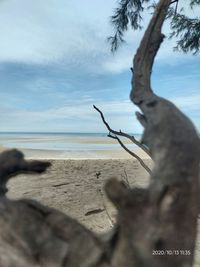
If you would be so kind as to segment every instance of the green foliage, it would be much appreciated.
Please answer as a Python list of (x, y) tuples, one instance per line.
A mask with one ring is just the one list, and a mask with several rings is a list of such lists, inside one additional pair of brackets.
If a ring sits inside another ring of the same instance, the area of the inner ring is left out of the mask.
[(191, 0), (190, 5), (192, 7), (196, 5), (200, 5), (200, 0)]
[(113, 26), (115, 30), (115, 32), (113, 36), (108, 37), (108, 41), (110, 42), (111, 46), (111, 51), (114, 52), (124, 40), (123, 38), (124, 32), (128, 30), (129, 23), (134, 30), (141, 29), (141, 24), (142, 18), (141, 14), (144, 10), (143, 4), (146, 2), (149, 2), (149, 0), (120, 0), (119, 2), (119, 6), (115, 9), (114, 14), (111, 18), (111, 23)]
[(193, 19), (189, 18), (182, 14), (177, 14), (173, 16), (171, 23), (172, 32), (170, 36), (171, 37), (178, 37), (177, 44), (175, 48), (177, 50), (182, 50), (183, 52), (187, 52), (191, 51), (194, 54), (198, 53), (200, 49), (200, 20), (198, 19)]
[[(142, 27), (142, 14), (145, 9), (145, 3), (149, 3), (146, 8), (155, 8), (155, 4), (154, 0), (118, 0), (118, 7), (114, 10), (114, 14), (111, 18), (111, 23), (114, 29), (114, 35), (107, 38), (111, 46), (111, 51), (115, 52), (118, 48), (124, 41), (124, 34), (128, 29), (129, 27), (135, 30), (140, 30)], [(175, 49), (180, 50), (184, 52), (191, 52), (195, 54), (199, 52), (200, 48), (200, 18), (190, 18), (183, 14), (183, 10), (180, 10), (178, 14), (177, 9), (178, 1), (172, 1), (172, 6), (169, 10), (167, 18), (171, 20), (171, 31), (170, 37), (177, 37), (177, 44)], [(187, 7), (193, 9), (200, 4), (200, 0), (190, 0)]]

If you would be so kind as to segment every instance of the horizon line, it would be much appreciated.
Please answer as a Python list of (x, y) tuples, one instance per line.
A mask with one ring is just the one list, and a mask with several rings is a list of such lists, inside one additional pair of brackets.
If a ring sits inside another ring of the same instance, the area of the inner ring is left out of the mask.
[[(0, 134), (109, 134), (109, 132), (68, 132), (60, 131), (54, 132), (38, 131), (0, 131)], [(126, 132), (129, 134), (136, 134), (134, 135), (138, 134), (140, 135), (143, 133), (130, 133)]]

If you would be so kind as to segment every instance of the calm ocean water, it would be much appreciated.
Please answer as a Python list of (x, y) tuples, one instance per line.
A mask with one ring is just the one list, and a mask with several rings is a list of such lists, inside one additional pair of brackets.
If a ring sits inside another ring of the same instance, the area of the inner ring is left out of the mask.
[[(8, 148), (30, 149), (39, 150), (53, 150), (70, 152), (71, 151), (81, 151), (108, 150), (112, 150), (121, 149), (118, 143), (108, 138), (106, 133), (0, 133), (0, 146)], [(141, 136), (136, 133), (135, 137), (139, 139)], [(133, 143), (128, 146), (134, 147)]]

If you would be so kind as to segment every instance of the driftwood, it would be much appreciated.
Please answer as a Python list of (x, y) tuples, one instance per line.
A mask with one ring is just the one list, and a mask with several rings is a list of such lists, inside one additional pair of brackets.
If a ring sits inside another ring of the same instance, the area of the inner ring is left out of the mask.
[(10, 178), (19, 173), (41, 173), (50, 165), (46, 162), (24, 160), (22, 153), (16, 150), (7, 151), (0, 155), (0, 187), (1, 191), (0, 202), (0, 266), (5, 267), (41, 267), (154, 267), (192, 267), (196, 235), (197, 219), (199, 208), (199, 184), (198, 179), (200, 155), (200, 141), (193, 124), (172, 103), (157, 96), (153, 92), (150, 85), (150, 76), (154, 58), (163, 39), (161, 28), (171, 1), (165, 0), (160, 0), (134, 59), (131, 99), (141, 110), (143, 114), (137, 113), (137, 117), (144, 127), (143, 142), (148, 147), (155, 164), (154, 168), (150, 177), (150, 186), (145, 189), (136, 188), (130, 189), (120, 182), (115, 180), (108, 181), (105, 187), (106, 194), (115, 205), (118, 211), (118, 218), (112, 234), (108, 239), (102, 239), (73, 219), (62, 213), (44, 206), (37, 202), (25, 199), (15, 201), (9, 199), (5, 196), (7, 183)]
[(143, 233), (137, 234), (139, 241), (137, 246), (140, 252), (147, 250), (147, 256), (154, 251), (158, 254), (152, 258), (162, 267), (169, 266), (191, 266), (193, 261), (194, 250), (196, 234), (198, 210), (199, 180), (200, 142), (199, 137), (194, 127), (188, 118), (177, 109), (173, 104), (166, 100), (155, 95), (151, 88), (150, 80), (153, 63), (157, 52), (164, 37), (161, 32), (161, 28), (167, 13), (168, 8), (170, 4), (170, 0), (160, 0), (135, 56), (133, 64), (133, 71), (131, 99), (141, 110), (143, 114), (137, 113), (137, 118), (144, 127), (144, 132), (142, 140), (144, 144), (148, 146), (155, 165), (151, 177), (151, 183), (148, 192), (149, 199), (148, 203), (151, 207), (144, 213), (142, 221), (148, 220), (148, 225), (145, 230), (145, 223), (139, 225), (143, 229)]
[(101, 110), (94, 105), (93, 104), (94, 109), (98, 111), (102, 119), (102, 120), (109, 132), (109, 133), (107, 136), (113, 139), (117, 140), (121, 147), (133, 157), (138, 160), (138, 161), (145, 170), (150, 174), (151, 174), (151, 170), (150, 169), (145, 163), (137, 154), (132, 151), (123, 143), (119, 137), (120, 136), (125, 137), (130, 140), (136, 145), (143, 150), (146, 154), (150, 156), (150, 153), (148, 148), (139, 141), (133, 136), (121, 131), (121, 130), (119, 131), (113, 130), (106, 121), (103, 114)]
[(106, 121), (105, 119), (102, 111), (94, 105), (93, 106), (95, 110), (97, 110), (100, 115), (103, 122), (109, 132), (109, 134), (113, 134), (115, 136), (119, 136), (124, 137), (128, 139), (134, 144), (136, 145), (143, 150), (146, 154), (150, 156), (149, 149), (139, 141), (132, 135), (130, 135), (120, 130), (120, 131), (113, 130), (110, 126)]
[(121, 147), (127, 152), (134, 158), (137, 159), (141, 166), (150, 174), (151, 174), (151, 170), (150, 169), (145, 163), (137, 154), (132, 151), (123, 143), (119, 137), (120, 136), (122, 136), (128, 138), (132, 143), (136, 145), (143, 150), (146, 154), (150, 156), (150, 153), (148, 148), (139, 141), (133, 136), (121, 131), (116, 131), (112, 129), (105, 119), (102, 111), (94, 105), (93, 104), (94, 109), (96, 109), (99, 113), (103, 122), (108, 130), (109, 132), (109, 134), (107, 136), (113, 139), (117, 140)]
[[(0, 200), (0, 267), (25, 267), (29, 266), (62, 267), (66, 266), (73, 267), (81, 267), (96, 266), (97, 262), (99, 266), (106, 266), (107, 257), (105, 248), (100, 240), (95, 237), (96, 236), (76, 221), (56, 210), (46, 207), (35, 201), (26, 199), (15, 201), (7, 199), (2, 193)], [(0, 160), (0, 170), (1, 176), (0, 185), (4, 190), (7, 181), (17, 173), (33, 172), (43, 172), (49, 166), (49, 162), (33, 161), (25, 161), (22, 153), (16, 150), (12, 150), (1, 153)], [(99, 265), (104, 260), (105, 264)]]

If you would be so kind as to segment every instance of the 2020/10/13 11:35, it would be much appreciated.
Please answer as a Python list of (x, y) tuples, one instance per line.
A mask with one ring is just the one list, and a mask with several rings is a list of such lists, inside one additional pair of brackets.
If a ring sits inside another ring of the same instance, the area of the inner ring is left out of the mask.
[(152, 255), (157, 256), (180, 256), (178, 255), (183, 256), (189, 256), (191, 255), (191, 251), (189, 250), (179, 250), (171, 249), (173, 250), (167, 249), (169, 250), (154, 250), (152, 251)]

